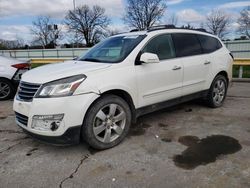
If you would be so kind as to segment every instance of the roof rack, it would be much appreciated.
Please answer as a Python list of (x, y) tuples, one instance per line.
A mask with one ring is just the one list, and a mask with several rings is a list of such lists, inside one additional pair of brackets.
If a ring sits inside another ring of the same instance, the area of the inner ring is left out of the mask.
[(173, 29), (177, 28), (173, 25), (159, 25), (157, 26), (152, 26), (147, 29), (148, 32), (159, 30), (166, 29)]
[(157, 30), (172, 29), (182, 29), (191, 30), (203, 32), (209, 33), (209, 32), (205, 30), (207, 29), (201, 28), (194, 29), (192, 28), (186, 28), (176, 27), (173, 25), (161, 25), (157, 26), (153, 26), (147, 29), (148, 32), (156, 31)]
[(138, 29), (133, 29), (129, 32), (137, 32), (141, 30)]
[[(158, 25), (156, 26), (152, 26), (147, 29), (143, 30), (142, 31), (152, 32), (153, 31), (168, 29), (177, 29), (190, 30), (203, 32), (208, 33), (210, 32), (206, 31), (206, 29), (202, 28), (196, 28), (198, 29), (193, 28), (177, 27), (174, 26), (176, 25)], [(129, 32), (137, 32), (142, 30), (136, 29), (134, 29)]]

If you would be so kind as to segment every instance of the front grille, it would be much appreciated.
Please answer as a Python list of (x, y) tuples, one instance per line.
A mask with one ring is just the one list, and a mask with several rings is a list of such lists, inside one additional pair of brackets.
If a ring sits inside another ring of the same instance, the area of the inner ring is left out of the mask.
[(17, 94), (18, 98), (19, 99), (23, 101), (32, 101), (33, 98), (38, 89), (39, 89), (40, 85), (41, 84), (36, 84), (24, 82), (20, 82), (19, 87)]
[(19, 113), (15, 112), (16, 120), (23, 125), (26, 126), (28, 125), (28, 117)]

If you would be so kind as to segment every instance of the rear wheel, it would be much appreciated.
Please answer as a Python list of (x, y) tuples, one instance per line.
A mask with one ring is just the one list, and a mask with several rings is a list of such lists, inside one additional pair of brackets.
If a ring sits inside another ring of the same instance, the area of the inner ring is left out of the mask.
[(92, 147), (96, 149), (107, 149), (113, 147), (118, 144), (124, 139), (128, 132), (131, 122), (131, 112), (128, 104), (121, 98), (117, 96), (113, 95), (106, 95), (97, 100), (90, 108), (87, 113), (82, 128), (82, 136), (85, 141)]
[(210, 107), (216, 108), (222, 106), (223, 103), (226, 97), (228, 85), (227, 80), (224, 75), (218, 75), (214, 80), (209, 90), (209, 92), (207, 98), (207, 102)]
[(1, 78), (0, 79), (0, 102), (1, 100), (5, 100), (9, 99), (14, 96), (15, 89), (14, 88), (12, 84), (9, 80)]

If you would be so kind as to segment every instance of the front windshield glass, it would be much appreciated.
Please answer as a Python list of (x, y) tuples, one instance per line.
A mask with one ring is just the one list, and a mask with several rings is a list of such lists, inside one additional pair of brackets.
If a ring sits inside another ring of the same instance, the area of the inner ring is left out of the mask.
[(100, 43), (94, 47), (82, 57), (81, 57), (77, 60), (81, 61), (88, 61), (106, 63), (117, 63), (123, 61), (136, 46), (144, 39), (146, 35), (129, 35), (127, 36), (120, 36), (112, 37)]

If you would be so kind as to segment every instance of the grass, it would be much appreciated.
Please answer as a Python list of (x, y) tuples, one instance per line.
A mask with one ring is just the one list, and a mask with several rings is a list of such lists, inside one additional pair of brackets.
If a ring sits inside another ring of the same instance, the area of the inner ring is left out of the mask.
[[(250, 66), (243, 66), (243, 78), (250, 78)], [(233, 65), (233, 78), (238, 78), (239, 72), (239, 67), (240, 67), (239, 65), (235, 65), (234, 67)], [(32, 63), (31, 67), (34, 68), (41, 66), (46, 65), (46, 63), (42, 64), (36, 64)]]
[[(243, 78), (250, 78), (250, 66), (243, 66)], [(239, 76), (239, 72), (240, 66), (239, 65), (235, 65), (233, 68), (233, 78), (238, 78)]]

